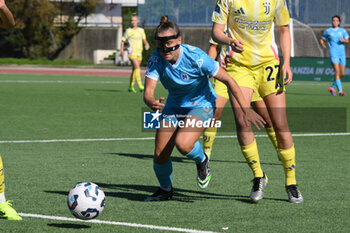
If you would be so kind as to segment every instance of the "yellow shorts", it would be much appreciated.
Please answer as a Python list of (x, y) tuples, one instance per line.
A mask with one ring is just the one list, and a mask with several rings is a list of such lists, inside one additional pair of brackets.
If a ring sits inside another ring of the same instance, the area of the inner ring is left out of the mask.
[[(215, 79), (214, 80), (214, 90), (217, 94), (219, 96), (223, 97), (227, 99), (229, 99), (228, 90), (227, 86), (223, 83), (222, 82)], [(253, 93), (253, 94), (251, 102), (261, 101), (262, 99), (259, 94), (260, 93), (254, 92)]]
[(132, 60), (136, 58), (137, 59), (140, 61), (142, 61), (142, 56), (136, 55), (129, 55), (129, 59)]
[(245, 87), (253, 89), (253, 94), (251, 102), (257, 101), (264, 97), (273, 93), (282, 92), (286, 90), (283, 84), (283, 79), (280, 70), (280, 64), (278, 60), (274, 60), (260, 65), (248, 67), (243, 65), (239, 63), (229, 63), (227, 69), (228, 74), (235, 79), (239, 86)]

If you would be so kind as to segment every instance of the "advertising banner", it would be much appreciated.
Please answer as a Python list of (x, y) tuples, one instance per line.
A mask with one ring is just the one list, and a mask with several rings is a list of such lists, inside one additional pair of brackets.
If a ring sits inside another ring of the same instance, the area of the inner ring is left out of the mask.
[[(314, 81), (330, 81), (334, 80), (334, 71), (331, 63), (329, 58), (301, 58), (295, 57), (291, 59), (291, 69), (293, 73), (293, 80)], [(346, 67), (345, 74), (342, 81), (350, 81), (350, 68)], [(349, 58), (345, 60), (347, 60), (347, 64), (350, 65), (350, 60)]]

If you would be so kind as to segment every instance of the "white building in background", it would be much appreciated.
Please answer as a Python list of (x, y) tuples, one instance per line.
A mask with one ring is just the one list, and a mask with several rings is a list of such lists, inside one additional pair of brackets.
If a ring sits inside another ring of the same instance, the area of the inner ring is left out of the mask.
[[(123, 56), (119, 55), (122, 33), (122, 7), (136, 7), (140, 4), (144, 4), (146, 0), (104, 0), (104, 4), (102, 6), (98, 6), (94, 13), (91, 14), (86, 17), (81, 19), (79, 26), (84, 27), (102, 27), (107, 28), (114, 27), (116, 30), (116, 40), (115, 49), (106, 50), (96, 49), (93, 52), (93, 60), (95, 64), (105, 63), (104, 58), (109, 56), (115, 54), (115, 59), (113, 62), (114, 64), (123, 65), (131, 65), (130, 60), (129, 62), (127, 51), (125, 51)], [(55, 23), (59, 25), (65, 22), (68, 18), (68, 17), (74, 13), (74, 3), (84, 2), (86, 0), (50, 0), (51, 2), (55, 2), (60, 5), (61, 12), (59, 16), (55, 19)]]
[[(104, 3), (107, 4), (121, 4), (122, 6), (129, 7), (137, 6), (139, 4), (144, 4), (145, 2), (145, 0), (104, 0)], [(86, 0), (49, 0), (52, 2), (83, 2)]]
[[(104, 5), (97, 7), (96, 11), (85, 18), (81, 19), (79, 26), (86, 27), (120, 27), (122, 23), (122, 7), (136, 7), (140, 4), (144, 4), (146, 0), (104, 0)], [(74, 3), (84, 2), (86, 0), (50, 0), (51, 2), (55, 2), (62, 5), (60, 7), (62, 12), (54, 21), (58, 24), (65, 22), (68, 19), (69, 13), (72, 9)]]
[(135, 7), (139, 4), (144, 4), (145, 2), (145, 0), (105, 0), (105, 3), (109, 1), (117, 2), (118, 4), (122, 4), (123, 7)]

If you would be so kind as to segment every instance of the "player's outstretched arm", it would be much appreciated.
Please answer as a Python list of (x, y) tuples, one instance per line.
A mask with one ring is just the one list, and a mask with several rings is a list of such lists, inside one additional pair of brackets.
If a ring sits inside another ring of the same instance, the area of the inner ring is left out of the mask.
[(120, 55), (123, 56), (124, 52), (124, 44), (125, 44), (122, 40), (120, 50)]
[(290, 66), (291, 45), (291, 38), (289, 29), (289, 25), (285, 25), (283, 26), (278, 26), (278, 31), (279, 33), (281, 46), (283, 58), (282, 72), (283, 72), (284, 85), (286, 85), (292, 82), (292, 72)]
[(164, 100), (164, 97), (161, 97), (156, 100), (155, 101), (154, 94), (157, 83), (157, 80), (156, 80), (146, 77), (145, 80), (144, 99), (145, 104), (150, 108), (153, 110), (163, 110), (161, 109), (165, 106), (164, 105), (163, 103), (160, 102)]
[(0, 0), (0, 20), (1, 18), (0, 24), (0, 28), (4, 28), (6, 29), (14, 26), (15, 25), (15, 21), (13, 16), (11, 12), (8, 8), (5, 3), (5, 0)]
[(208, 51), (208, 55), (214, 60), (216, 59), (218, 52), (218, 50), (217, 52), (219, 46), (217, 45), (219, 44), (210, 44)]
[(320, 40), (320, 43), (323, 49), (326, 49), (326, 46), (325, 41), (322, 37)]
[(345, 39), (342, 37), (339, 39), (344, 43), (349, 43), (349, 38)]
[(144, 47), (145, 45), (145, 50), (149, 50), (150, 46), (147, 40), (148, 39), (143, 39)]
[(260, 129), (259, 125), (263, 128), (266, 123), (263, 118), (251, 109), (250, 108), (250, 103), (245, 99), (243, 94), (240, 88), (234, 79), (229, 76), (224, 69), (220, 67), (219, 70), (214, 78), (215, 78), (222, 82), (227, 86), (229, 90), (233, 95), (236, 99), (245, 115), (245, 120), (244, 118), (245, 123), (247, 126), (251, 123), (253, 123), (257, 129), (261, 130)]

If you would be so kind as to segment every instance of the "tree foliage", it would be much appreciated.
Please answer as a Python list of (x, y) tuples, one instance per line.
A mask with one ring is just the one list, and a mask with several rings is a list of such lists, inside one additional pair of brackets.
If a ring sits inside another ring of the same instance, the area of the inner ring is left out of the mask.
[(101, 0), (89, 0), (78, 2), (72, 2), (68, 12), (69, 16), (60, 24), (55, 23), (62, 13), (62, 7), (60, 2), (55, 2), (47, 0), (17, 0), (15, 1), (7, 1), (6, 4), (13, 14), (15, 18), (16, 24), (14, 28), (0, 31), (0, 35), (2, 39), (0, 46), (2, 50), (2, 56), (8, 56), (32, 58), (45, 58), (54, 59), (58, 54), (81, 29), (78, 25), (82, 18), (92, 13), (99, 4), (103, 4)]

